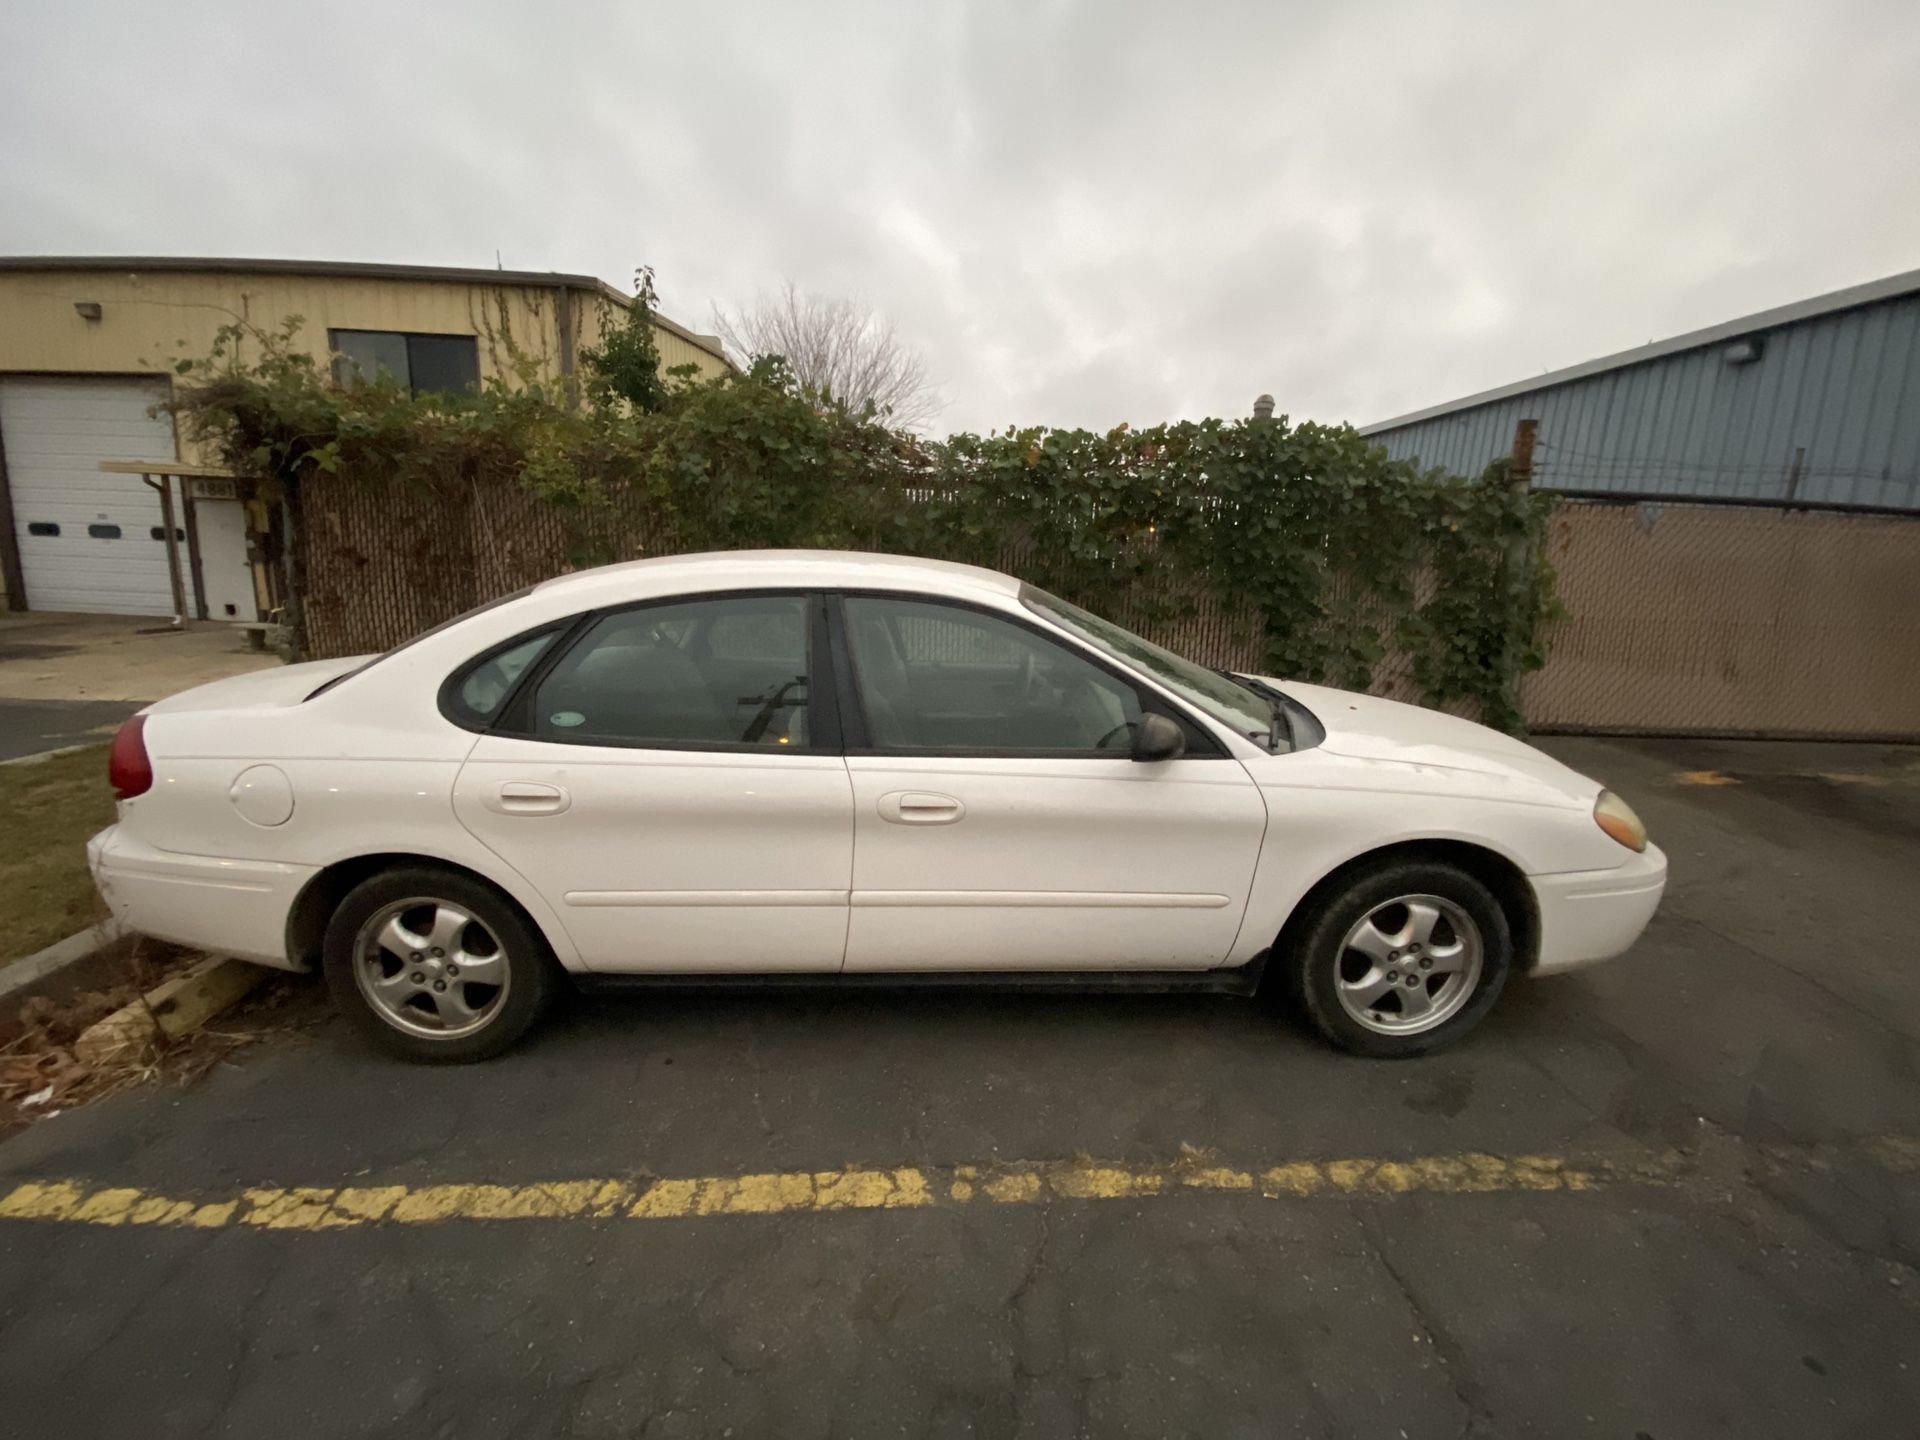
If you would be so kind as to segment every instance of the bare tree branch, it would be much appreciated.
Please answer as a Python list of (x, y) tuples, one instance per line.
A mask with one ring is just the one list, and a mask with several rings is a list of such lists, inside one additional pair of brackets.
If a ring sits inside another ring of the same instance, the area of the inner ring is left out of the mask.
[(899, 429), (920, 431), (937, 416), (946, 403), (927, 377), (922, 356), (901, 341), (892, 322), (861, 296), (826, 296), (801, 290), (789, 279), (778, 293), (760, 293), (751, 305), (732, 312), (714, 306), (713, 323), (725, 345), (746, 361), (780, 355), (803, 389), (859, 415), (871, 404), (878, 417)]

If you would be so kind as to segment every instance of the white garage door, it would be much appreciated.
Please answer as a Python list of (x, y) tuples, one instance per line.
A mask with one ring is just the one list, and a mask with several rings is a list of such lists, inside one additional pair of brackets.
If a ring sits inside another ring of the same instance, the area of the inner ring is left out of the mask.
[(136, 475), (106, 474), (97, 468), (102, 459), (176, 459), (171, 417), (148, 415), (149, 407), (168, 398), (165, 381), (49, 378), (0, 380), (0, 427), (28, 608), (33, 610), (155, 615), (174, 614), (159, 495)]

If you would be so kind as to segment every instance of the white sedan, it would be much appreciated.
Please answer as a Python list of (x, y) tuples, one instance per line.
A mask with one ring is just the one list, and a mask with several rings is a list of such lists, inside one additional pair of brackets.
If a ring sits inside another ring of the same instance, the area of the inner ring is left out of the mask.
[(1511, 974), (1558, 972), (1624, 952), (1652, 917), (1667, 865), (1623, 800), (1528, 745), (1455, 717), (1363, 695), (1206, 669), (1002, 573), (920, 559), (821, 552), (739, 552), (646, 560), (563, 576), (471, 612), (378, 657), (310, 663), (218, 681), (158, 703), (127, 722), (111, 750), (118, 822), (89, 843), (93, 875), (116, 916), (134, 931), (291, 970), (321, 964), (336, 1001), (376, 1043), (418, 1061), (469, 1061), (498, 1053), (527, 1031), (559, 983), (977, 981), (1253, 991), (1264, 977), (1284, 984), (1330, 1041), (1371, 1056), (1418, 1054), (1460, 1037), (1490, 1009)]

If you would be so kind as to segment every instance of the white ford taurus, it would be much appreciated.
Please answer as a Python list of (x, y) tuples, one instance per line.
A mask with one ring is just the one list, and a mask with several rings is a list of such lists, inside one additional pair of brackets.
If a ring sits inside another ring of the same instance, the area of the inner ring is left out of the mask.
[(702, 979), (991, 980), (1251, 991), (1265, 974), (1289, 988), (1328, 1039), (1365, 1055), (1418, 1054), (1461, 1036), (1488, 1011), (1511, 974), (1556, 972), (1623, 952), (1652, 917), (1667, 868), (1626, 803), (1541, 752), (1465, 720), (1360, 694), (1208, 670), (1003, 574), (919, 559), (819, 552), (766, 552), (651, 559), (561, 577), (467, 614), (378, 658), (311, 663), (219, 681), (160, 702), (126, 723), (112, 749), (118, 820), (89, 844), (93, 875), (116, 915), (133, 930), (286, 969), (321, 964), (336, 1000), (376, 1042), (415, 1060), (477, 1060), (514, 1043), (566, 975), (602, 983)]

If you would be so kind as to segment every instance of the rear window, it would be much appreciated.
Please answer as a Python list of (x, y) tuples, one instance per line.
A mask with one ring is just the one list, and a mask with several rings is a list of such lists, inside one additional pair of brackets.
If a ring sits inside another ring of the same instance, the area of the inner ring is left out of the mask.
[(304, 700), (311, 700), (419, 642), (480, 614), (518, 600), (531, 593), (534, 587), (528, 586), (472, 608), (415, 635), (361, 665), (328, 680), (307, 695)]

